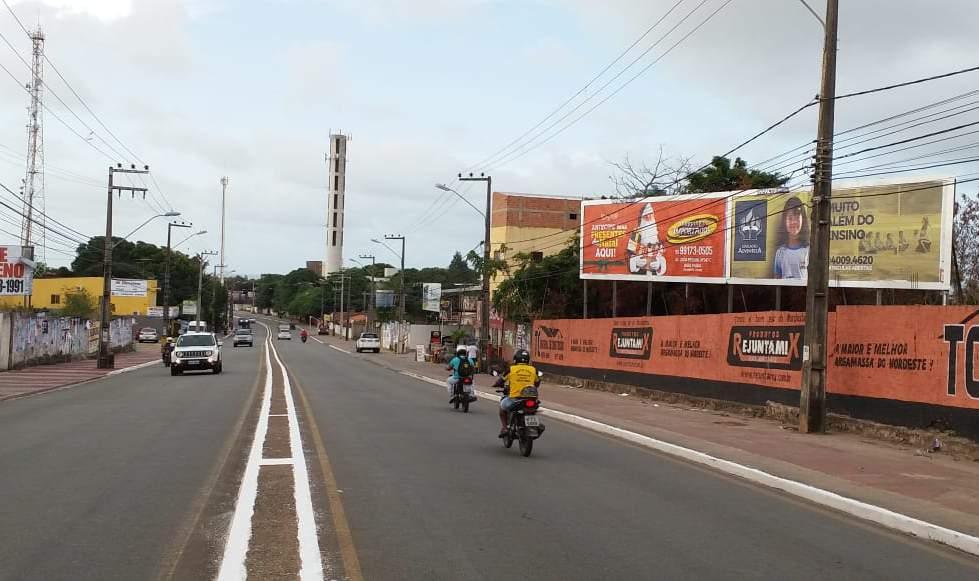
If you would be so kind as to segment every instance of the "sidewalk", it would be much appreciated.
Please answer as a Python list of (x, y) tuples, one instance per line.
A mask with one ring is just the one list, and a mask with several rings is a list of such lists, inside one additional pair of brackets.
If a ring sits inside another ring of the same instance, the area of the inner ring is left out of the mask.
[[(975, 536), (979, 535), (979, 495), (975, 491), (979, 479), (979, 461), (959, 460), (952, 457), (846, 433), (804, 435), (773, 420), (668, 404), (636, 397), (550, 384), (545, 381), (540, 391), (544, 408), (572, 414), (704, 453), (931, 523)], [(415, 362), (414, 353), (402, 354), (383, 352), (379, 355), (367, 354), (359, 356), (396, 371), (404, 371), (443, 381), (447, 374), (439, 365)], [(353, 343), (331, 336), (319, 336), (319, 341), (353, 351)], [(478, 390), (491, 392), (492, 377), (480, 375), (476, 380)], [(494, 404), (484, 401), (476, 404), (477, 408)]]
[(0, 372), (0, 401), (26, 396), (96, 379), (111, 373), (115, 373), (160, 359), (159, 344), (143, 344), (137, 346), (135, 351), (115, 354), (115, 369), (97, 369), (95, 359), (78, 360), (66, 363), (34, 366), (16, 370)]

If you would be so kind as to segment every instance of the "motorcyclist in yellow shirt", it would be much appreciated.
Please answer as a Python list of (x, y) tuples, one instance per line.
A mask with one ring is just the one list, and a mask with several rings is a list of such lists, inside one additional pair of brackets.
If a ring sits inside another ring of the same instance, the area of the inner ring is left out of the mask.
[(535, 367), (530, 364), (530, 355), (527, 350), (521, 349), (515, 352), (513, 362), (509, 369), (497, 382), (498, 387), (508, 387), (504, 392), (500, 402), (499, 416), (501, 423), (501, 430), (499, 437), (503, 437), (507, 432), (508, 412), (516, 405), (520, 404), (519, 398), (525, 397), (524, 390), (529, 387), (536, 387), (538, 383), (538, 373)]

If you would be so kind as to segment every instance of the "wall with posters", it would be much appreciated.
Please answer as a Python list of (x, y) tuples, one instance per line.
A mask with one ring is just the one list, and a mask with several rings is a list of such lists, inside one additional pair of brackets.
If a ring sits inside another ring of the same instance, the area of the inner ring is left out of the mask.
[[(0, 315), (0, 365), (0, 370), (87, 357), (94, 354), (97, 341), (97, 323), (83, 319), (22, 312), (5, 312)], [(133, 344), (133, 318), (120, 317), (112, 320), (110, 327), (113, 350), (124, 350)]]
[[(623, 200), (594, 200), (582, 202), (581, 260), (580, 271), (583, 279), (638, 280), (804, 286), (808, 268), (811, 229), (810, 216), (810, 192), (778, 190), (747, 191)], [(831, 286), (949, 290), (954, 181), (932, 180), (925, 181), (833, 189), (830, 255)]]
[[(535, 321), (530, 343), (534, 362), (546, 370), (586, 378), (753, 404), (770, 401), (798, 406), (804, 336), (804, 313), (764, 312), (752, 313), (641, 318)], [(828, 395), (830, 410), (859, 418), (912, 427), (948, 426), (967, 436), (979, 439), (979, 386), (975, 358), (979, 345), (979, 310), (967, 307), (878, 307), (856, 306), (840, 308), (830, 315)]]

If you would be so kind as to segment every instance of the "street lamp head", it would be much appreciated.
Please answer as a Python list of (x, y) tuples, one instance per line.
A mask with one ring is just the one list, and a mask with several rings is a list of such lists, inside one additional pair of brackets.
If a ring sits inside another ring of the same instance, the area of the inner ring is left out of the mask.
[(434, 186), (438, 189), (444, 191), (450, 191), (450, 188), (444, 184), (440, 183), (438, 183)]
[(164, 217), (174, 217), (179, 216), (182, 214), (180, 212), (172, 211), (163, 214)]
[(198, 232), (194, 235), (203, 235), (208, 233), (208, 231), (206, 230), (202, 230)]
[(372, 238), (371, 241), (372, 242), (376, 244), (380, 244), (381, 243), (378, 239), (374, 238)]

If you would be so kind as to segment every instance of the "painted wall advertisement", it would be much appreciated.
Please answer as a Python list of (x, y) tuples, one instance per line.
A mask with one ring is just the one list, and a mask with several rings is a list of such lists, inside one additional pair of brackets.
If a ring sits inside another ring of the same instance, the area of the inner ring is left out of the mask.
[[(831, 284), (838, 286), (886, 288), (896, 287), (947, 289), (950, 281), (951, 213), (954, 186), (938, 181), (834, 189), (832, 205), (830, 255)], [(733, 196), (732, 203), (733, 226), (730, 233), (731, 257), (729, 274), (735, 283), (802, 285), (807, 277), (811, 230), (810, 193), (762, 192)]]
[(5, 245), (0, 247), (0, 296), (31, 295), (34, 269), (34, 262), (25, 255), (23, 246), (18, 245)]
[(724, 281), (725, 270), (726, 199), (720, 195), (656, 197), (634, 200), (595, 200), (582, 202), (581, 278), (633, 280), (654, 280), (717, 282)]
[[(747, 284), (804, 285), (807, 278), (812, 229), (810, 192), (758, 190), (751, 191), (624, 200), (595, 200), (582, 202), (581, 277), (587, 279), (649, 280)], [(832, 286), (945, 290), (950, 289), (951, 240), (954, 182), (941, 180), (834, 189), (830, 230), (830, 277)]]
[(439, 312), (442, 293), (441, 283), (423, 283), (422, 309), (426, 311)]
[(145, 297), (147, 294), (147, 281), (139, 279), (112, 279), (111, 284), (111, 295), (122, 297)]
[[(804, 313), (774, 312), (617, 319), (549, 320), (534, 322), (532, 355), (535, 362), (562, 366), (698, 379), (798, 390), (800, 386), (804, 337)], [(840, 306), (829, 318), (829, 393), (979, 410), (979, 367), (975, 356), (979, 349), (979, 311), (974, 307), (905, 306)]]

